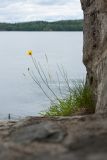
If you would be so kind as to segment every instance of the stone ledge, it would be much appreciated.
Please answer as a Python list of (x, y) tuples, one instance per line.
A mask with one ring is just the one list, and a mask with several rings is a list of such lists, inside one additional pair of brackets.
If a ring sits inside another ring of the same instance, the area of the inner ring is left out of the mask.
[(0, 160), (8, 159), (11, 160), (17, 159), (18, 160), (56, 160), (54, 159), (61, 160), (105, 160), (107, 156), (107, 115), (105, 114), (101, 114), (97, 115), (87, 115), (83, 116), (65, 117), (45, 118), (47, 117), (28, 117), (25, 119), (18, 121), (0, 121)]

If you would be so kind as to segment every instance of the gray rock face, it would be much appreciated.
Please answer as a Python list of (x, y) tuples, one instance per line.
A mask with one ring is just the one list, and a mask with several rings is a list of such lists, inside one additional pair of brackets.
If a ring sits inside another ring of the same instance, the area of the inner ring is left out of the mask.
[(107, 158), (107, 116), (105, 115), (91, 115), (89, 116), (82, 116), (70, 117), (50, 118), (34, 117), (16, 122), (0, 122), (0, 160), (56, 160), (106, 160)]
[(11, 135), (11, 140), (17, 143), (29, 143), (34, 141), (43, 142), (49, 142), (53, 143), (52, 142), (56, 143), (61, 142), (64, 138), (66, 134), (66, 132), (59, 128), (58, 127), (58, 126), (50, 122), (42, 122), (39, 124), (35, 124), (25, 127), (16, 129)]
[(84, 46), (83, 53), (84, 51), (83, 60), (87, 70), (87, 83), (89, 84), (93, 91), (93, 98), (95, 99), (96, 105), (96, 112), (99, 113), (107, 112), (107, 1), (105, 0), (81, 0), (82, 8), (84, 12)]

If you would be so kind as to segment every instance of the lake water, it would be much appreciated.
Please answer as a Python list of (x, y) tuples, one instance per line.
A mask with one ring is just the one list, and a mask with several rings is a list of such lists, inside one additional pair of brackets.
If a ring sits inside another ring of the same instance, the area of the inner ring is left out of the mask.
[[(47, 77), (50, 73), (51, 78), (50, 81), (51, 85), (55, 90), (57, 94), (57, 84), (58, 86), (56, 75), (56, 70), (58, 73), (58, 66), (56, 65), (63, 66), (67, 72), (69, 78), (73, 79), (84, 78), (85, 76), (85, 69), (82, 63), (82, 58), (83, 36), (83, 32), (0, 32), (0, 118), (7, 118), (7, 115), (10, 113), (12, 117), (22, 117), (35, 115), (39, 115), (38, 113), (48, 107), (50, 102), (44, 95), (38, 86), (34, 84), (32, 80), (29, 76), (27, 69), (28, 67), (35, 72), (36, 76), (40, 81), (40, 78), (35, 71), (35, 69), (32, 62), (31, 57), (26, 55), (27, 50), (33, 50), (33, 55), (37, 61), (41, 64), (45, 72), (47, 72)], [(64, 88), (64, 84), (60, 74), (59, 76), (61, 83), (63, 90)], [(47, 63), (46, 56), (49, 58)]]

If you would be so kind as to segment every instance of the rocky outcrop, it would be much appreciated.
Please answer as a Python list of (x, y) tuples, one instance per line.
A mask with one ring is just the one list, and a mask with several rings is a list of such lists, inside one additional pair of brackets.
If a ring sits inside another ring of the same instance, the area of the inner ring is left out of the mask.
[(56, 160), (105, 160), (107, 157), (107, 116), (105, 115), (90, 115), (86, 116), (64, 117), (57, 118), (53, 118), (31, 117), (24, 120), (16, 121), (17, 122), (14, 121), (0, 122), (0, 160)]
[(107, 1), (105, 0), (81, 0), (82, 8), (84, 12), (84, 47), (83, 51), (84, 53), (83, 60), (87, 70), (87, 83), (92, 89), (93, 93), (93, 97), (95, 101), (96, 105), (96, 113), (100, 113), (107, 112)]

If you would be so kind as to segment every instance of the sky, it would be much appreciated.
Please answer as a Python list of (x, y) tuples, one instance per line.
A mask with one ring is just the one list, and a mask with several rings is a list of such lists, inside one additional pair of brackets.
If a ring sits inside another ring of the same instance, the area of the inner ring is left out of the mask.
[(46, 21), (55, 21), (59, 20), (76, 19), (81, 19), (83, 18), (83, 14), (81, 9), (80, 0), (0, 0), (0, 22), (8, 22), (13, 23), (18, 22), (35, 21), (41, 20)]

